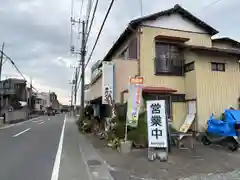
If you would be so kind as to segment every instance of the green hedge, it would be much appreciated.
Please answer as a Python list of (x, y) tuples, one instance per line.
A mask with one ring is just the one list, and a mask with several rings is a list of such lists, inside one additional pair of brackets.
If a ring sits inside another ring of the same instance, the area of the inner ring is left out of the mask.
[[(140, 144), (143, 146), (145, 146), (147, 144), (148, 138), (147, 126), (146, 117), (146, 113), (143, 113), (139, 116), (138, 125), (136, 128), (128, 127), (128, 140), (132, 140), (133, 142), (133, 144)], [(116, 120), (117, 124), (113, 132), (115, 134), (116, 138), (123, 139), (124, 139), (125, 135), (125, 132), (126, 120), (122, 120)]]

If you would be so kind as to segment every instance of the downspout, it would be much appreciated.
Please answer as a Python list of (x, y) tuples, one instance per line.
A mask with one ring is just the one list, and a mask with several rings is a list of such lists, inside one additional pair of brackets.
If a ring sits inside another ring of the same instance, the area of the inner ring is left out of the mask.
[(132, 31), (132, 32), (136, 34), (137, 42), (137, 57), (138, 65), (137, 76), (140, 76), (141, 75), (140, 60), (140, 43), (141, 45), (140, 40), (140, 35), (141, 33), (140, 28), (137, 28), (137, 30), (132, 27), (131, 24), (128, 26), (128, 29)]

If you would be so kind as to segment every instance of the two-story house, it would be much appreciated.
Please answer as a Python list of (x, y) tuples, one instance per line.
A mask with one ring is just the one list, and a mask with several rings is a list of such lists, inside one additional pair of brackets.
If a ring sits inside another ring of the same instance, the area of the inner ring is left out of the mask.
[(2, 80), (0, 83), (1, 104), (1, 106), (2, 108), (10, 106), (16, 108), (21, 106), (21, 102), (27, 102), (27, 96), (26, 81), (21, 79), (11, 78), (7, 78), (9, 79)]
[(50, 102), (50, 95), (49, 93), (41, 92), (40, 93), (36, 93), (35, 106), (35, 111), (40, 112), (45, 112), (47, 107), (49, 106)]
[[(232, 107), (237, 109), (240, 95), (240, 85), (239, 81), (240, 75), (239, 61), (240, 55), (240, 43), (229, 38), (211, 39), (215, 35), (219, 32), (178, 5), (175, 5), (173, 8), (133, 20), (132, 20), (104, 58), (103, 61), (110, 61), (114, 63), (115, 80), (114, 84), (115, 98), (116, 104), (127, 100), (128, 77), (138, 75), (144, 77), (143, 100), (151, 100), (162, 99), (166, 100), (167, 114), (173, 121), (173, 127), (178, 128), (183, 122), (188, 113), (196, 113), (196, 126), (199, 131), (202, 131), (211, 113), (219, 115), (227, 108)], [(96, 103), (96, 99), (100, 99), (102, 95), (102, 73), (100, 70), (99, 73), (91, 82), (91, 102)], [(102, 68), (100, 63), (98, 68)]]

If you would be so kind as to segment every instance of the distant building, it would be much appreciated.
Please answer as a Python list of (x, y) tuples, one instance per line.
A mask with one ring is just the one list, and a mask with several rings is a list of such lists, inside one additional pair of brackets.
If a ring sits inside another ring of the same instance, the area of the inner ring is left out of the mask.
[(42, 92), (40, 93), (36, 93), (35, 106), (35, 111), (40, 112), (45, 112), (46, 108), (50, 106), (50, 95), (51, 94)]
[(21, 79), (11, 78), (10, 78), (0, 81), (0, 85), (1, 103), (1, 108), (5, 108), (9, 106), (10, 106), (14, 108), (19, 108), (23, 102), (26, 102), (27, 104), (27, 96), (26, 81)]
[(58, 101), (56, 93), (52, 92), (50, 94), (50, 105), (53, 109), (58, 110), (59, 110), (59, 101)]

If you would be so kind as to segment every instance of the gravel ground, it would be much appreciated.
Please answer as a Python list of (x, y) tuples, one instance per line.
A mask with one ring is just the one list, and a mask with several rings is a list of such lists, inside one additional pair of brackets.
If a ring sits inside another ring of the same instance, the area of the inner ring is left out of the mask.
[(237, 169), (237, 170), (230, 172), (226, 173), (212, 174), (211, 173), (207, 174), (201, 174), (193, 176), (186, 178), (181, 178), (178, 180), (239, 180), (240, 178), (240, 169)]
[(113, 177), (117, 180), (216, 180), (240, 180), (240, 169), (236, 169), (240, 167), (240, 152), (235, 152), (233, 153), (226, 149), (218, 147), (205, 147), (197, 142), (196, 147), (196, 151), (192, 152), (185, 150), (180, 150), (173, 147), (173, 152), (169, 154), (169, 158), (168, 162), (163, 163), (158, 161), (150, 162), (147, 158), (147, 149), (139, 150), (135, 150), (128, 155), (122, 155), (116, 151), (106, 147), (106, 142), (103, 140), (99, 140), (98, 138), (91, 135), (86, 135), (87, 138), (97, 150), (100, 155), (109, 165), (109, 170)]

